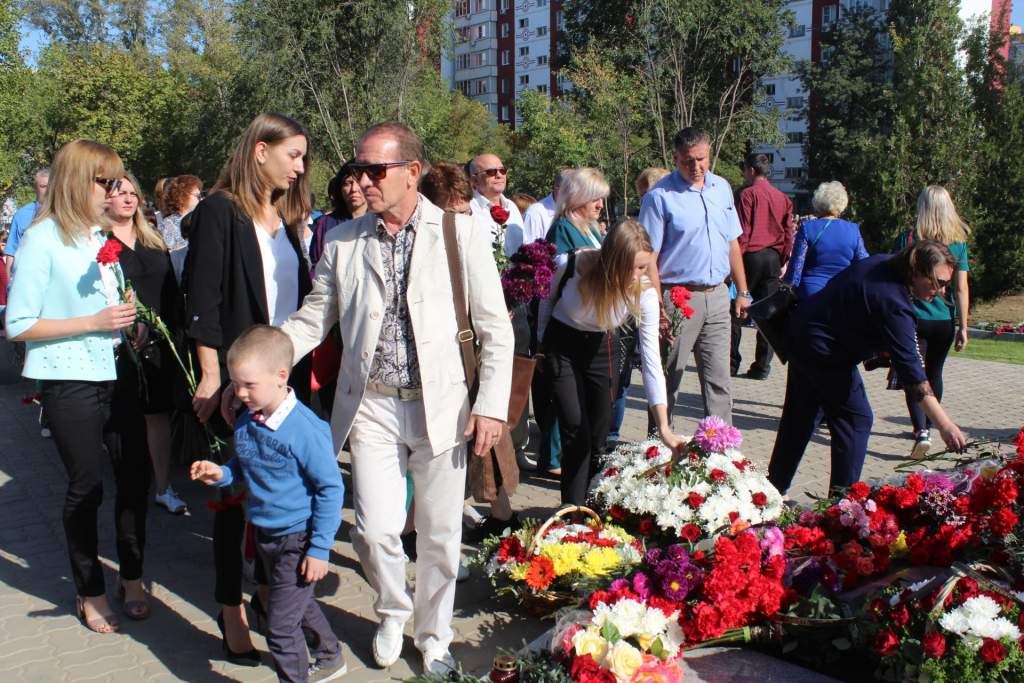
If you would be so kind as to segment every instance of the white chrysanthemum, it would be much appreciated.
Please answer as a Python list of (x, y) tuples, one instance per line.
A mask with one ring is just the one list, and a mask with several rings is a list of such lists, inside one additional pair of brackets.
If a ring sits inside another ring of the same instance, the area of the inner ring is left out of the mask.
[(627, 638), (637, 634), (643, 633), (643, 625), (646, 609), (645, 605), (637, 601), (629, 599), (619, 600), (613, 607), (610, 618), (623, 638)]
[(965, 642), (973, 648), (980, 647), (981, 639), (988, 638), (1000, 640), (1006, 638), (1017, 640), (1021, 637), (1019, 627), (1000, 615), (1000, 605), (989, 596), (979, 595), (966, 600), (964, 604), (943, 615), (939, 622), (943, 628), (964, 638)]
[(684, 635), (682, 630), (677, 621), (678, 613), (677, 611), (671, 618), (664, 632), (661, 636), (662, 644), (666, 651), (674, 655), (682, 645), (684, 641)]
[(656, 637), (660, 635), (666, 628), (669, 620), (660, 609), (652, 608), (647, 608), (643, 617), (642, 622), (641, 632)]

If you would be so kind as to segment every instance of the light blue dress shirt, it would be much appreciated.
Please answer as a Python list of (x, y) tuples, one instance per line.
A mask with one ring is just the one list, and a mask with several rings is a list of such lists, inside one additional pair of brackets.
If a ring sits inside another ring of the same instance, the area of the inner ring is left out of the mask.
[(718, 285), (730, 275), (729, 243), (740, 236), (742, 232), (731, 187), (725, 179), (709, 172), (705, 173), (703, 189), (696, 189), (675, 170), (656, 184), (644, 197), (641, 204), (639, 219), (649, 234), (654, 251), (659, 252), (658, 266), (661, 282), (666, 285), (677, 284)]
[[(56, 320), (93, 315), (109, 305), (96, 256), (104, 240), (98, 228), (94, 228), (89, 239), (80, 239), (70, 245), (63, 243), (56, 222), (48, 218), (33, 226), (24, 236), (14, 263), (13, 280), (6, 313), (7, 333), (11, 338), (20, 335), (41, 319)], [(26, 343), (26, 358), (23, 375), (31, 379), (99, 381), (116, 380), (113, 332), (97, 332)]]
[(4, 248), (4, 255), (14, 257), (25, 231), (34, 219), (40, 205), (36, 200), (23, 206), (17, 210), (13, 217), (7, 241)]

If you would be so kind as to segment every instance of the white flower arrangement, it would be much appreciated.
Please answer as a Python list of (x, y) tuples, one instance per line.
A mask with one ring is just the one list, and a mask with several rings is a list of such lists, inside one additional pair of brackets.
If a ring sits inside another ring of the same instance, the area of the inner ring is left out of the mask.
[(975, 650), (979, 649), (986, 638), (1001, 640), (1005, 638), (1016, 640), (1021, 639), (1021, 633), (1018, 627), (1006, 618), (999, 616), (1001, 609), (999, 604), (989, 596), (979, 595), (968, 599), (961, 605), (944, 614), (938, 622), (942, 628), (963, 638), (966, 644)]

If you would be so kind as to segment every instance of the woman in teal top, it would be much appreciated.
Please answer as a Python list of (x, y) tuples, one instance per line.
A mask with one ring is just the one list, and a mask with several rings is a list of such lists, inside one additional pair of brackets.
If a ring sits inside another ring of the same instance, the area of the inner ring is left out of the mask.
[[(54, 159), (48, 191), (34, 224), (26, 231), (15, 264), (7, 314), (7, 333), (13, 340), (26, 342), (25, 376), (42, 381), (42, 401), (57, 449), (69, 479), (63, 512), (63, 521), (76, 589), (78, 614), (88, 628), (99, 633), (113, 633), (119, 627), (106, 598), (102, 566), (97, 556), (97, 512), (102, 499), (103, 473), (108, 457), (104, 444), (104, 428), (109, 416), (115, 373), (114, 345), (120, 341), (119, 331), (134, 324), (135, 304), (120, 304), (113, 272), (97, 263), (97, 255), (105, 240), (100, 230), (104, 205), (125, 174), (119, 155), (110, 147), (88, 140), (76, 140), (62, 147)], [(118, 499), (116, 524), (122, 586), (130, 604), (141, 596), (142, 544), (133, 515)], [(114, 462), (120, 500), (122, 489), (136, 485), (121, 475), (119, 463)]]
[[(959, 215), (947, 190), (940, 185), (932, 185), (923, 189), (918, 198), (915, 230), (907, 230), (896, 240), (896, 251), (916, 240), (934, 240), (946, 244), (957, 261), (953, 279), (945, 294), (928, 301), (913, 299), (917, 317), (917, 336), (928, 380), (939, 402), (943, 393), (942, 370), (951, 345), (959, 352), (968, 344), (967, 326), (969, 306), (968, 274), (969, 270), (967, 240), (969, 228)], [(930, 434), (931, 424), (918, 404), (908, 399), (907, 403), (914, 430), (913, 458), (923, 458), (931, 447)]]

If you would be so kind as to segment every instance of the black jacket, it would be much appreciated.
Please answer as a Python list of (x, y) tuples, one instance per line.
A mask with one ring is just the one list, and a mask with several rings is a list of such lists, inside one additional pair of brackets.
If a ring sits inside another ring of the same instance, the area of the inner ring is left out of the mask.
[[(183, 280), (186, 297), (186, 328), (189, 337), (197, 343), (218, 349), (224, 384), (229, 380), (226, 365), (227, 350), (239, 335), (253, 324), (269, 324), (262, 259), (253, 221), (241, 212), (227, 196), (217, 193), (205, 199), (194, 209), (191, 222), (189, 248), (184, 270)], [(298, 264), (299, 306), (311, 289), (310, 275), (297, 237), (291, 230), (287, 230), (289, 241), (296, 252)], [(309, 363), (301, 362), (292, 374), (292, 384), (301, 400), (309, 400)]]

